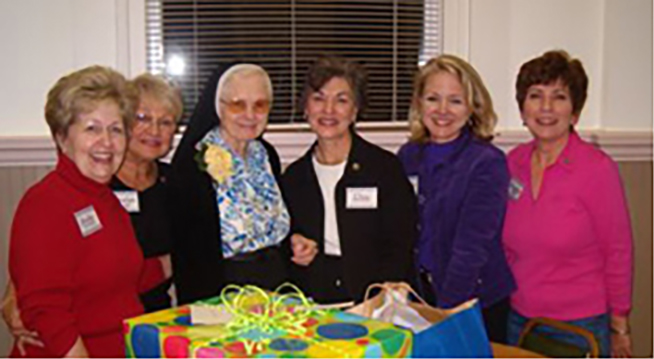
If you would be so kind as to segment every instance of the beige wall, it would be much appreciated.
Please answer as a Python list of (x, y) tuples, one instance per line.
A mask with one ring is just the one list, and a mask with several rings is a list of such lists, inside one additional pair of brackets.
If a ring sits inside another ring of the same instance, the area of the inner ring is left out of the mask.
[[(652, 245), (653, 239), (652, 228), (652, 196), (652, 162), (621, 162), (620, 169), (626, 190), (627, 198), (630, 206), (635, 245), (635, 269), (634, 308), (631, 316), (635, 355), (641, 357), (652, 357), (652, 302), (652, 272), (653, 268), (652, 255)], [(15, 206), (26, 188), (48, 171), (48, 167), (6, 167), (0, 169), (0, 263), (6, 263), (9, 227)], [(10, 338), (4, 325), (0, 325), (0, 357), (9, 352)], [(6, 265), (2, 265), (0, 269), (0, 286), (4, 288), (6, 281)]]
[(635, 270), (633, 301), (633, 309), (631, 315), (631, 321), (634, 344), (634, 355), (641, 357), (652, 357), (653, 319), (653, 276), (653, 263), (652, 259), (653, 253), (653, 193), (652, 162), (624, 162), (619, 164), (622, 177), (630, 210), (634, 240)]
[[(40, 166), (38, 167), (0, 167), (0, 264), (0, 289), (4, 295), (7, 279), (7, 260), (9, 233), (14, 211), (17, 204), (26, 189), (41, 178), (49, 171), (50, 167), (46, 166)], [(0, 357), (8, 355), (11, 343), (11, 339), (3, 322), (0, 326)]]

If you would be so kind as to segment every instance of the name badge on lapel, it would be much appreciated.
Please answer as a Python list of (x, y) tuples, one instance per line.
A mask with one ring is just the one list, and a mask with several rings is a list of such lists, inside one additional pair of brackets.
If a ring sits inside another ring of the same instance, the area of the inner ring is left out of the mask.
[(74, 215), (83, 237), (86, 237), (102, 229), (102, 225), (96, 212), (92, 205), (85, 208), (75, 213)]
[(515, 178), (511, 178), (508, 190), (508, 194), (510, 199), (514, 200), (518, 200), (523, 192), (524, 186), (519, 180)]
[(130, 213), (136, 213), (140, 212), (140, 208), (138, 194), (136, 191), (130, 190), (122, 190), (118, 191), (114, 191), (115, 196), (116, 196), (125, 210)]
[(415, 175), (410, 175), (412, 176), (408, 176), (408, 179), (411, 184), (413, 187), (415, 194), (418, 195), (419, 193), (419, 176)]
[(376, 209), (378, 204), (377, 197), (377, 192), (378, 192), (376, 187), (361, 187), (357, 188), (346, 188), (346, 209)]

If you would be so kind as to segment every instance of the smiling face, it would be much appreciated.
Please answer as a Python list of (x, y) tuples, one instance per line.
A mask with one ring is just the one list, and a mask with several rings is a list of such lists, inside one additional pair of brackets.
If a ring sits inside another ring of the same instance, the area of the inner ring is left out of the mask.
[(126, 130), (118, 105), (112, 101), (107, 100), (97, 103), (91, 111), (81, 113), (69, 127), (65, 136), (57, 136), (57, 142), (63, 153), (72, 160), (83, 175), (99, 183), (106, 184), (117, 171), (123, 159), (126, 147)]
[(149, 161), (153, 161), (166, 155), (170, 149), (174, 133), (177, 125), (175, 120), (175, 116), (172, 110), (160, 101), (151, 96), (145, 95), (140, 100), (130, 138), (128, 148), (127, 157)]
[(570, 127), (578, 122), (578, 116), (573, 115), (573, 107), (570, 95), (569, 88), (560, 81), (549, 84), (539, 84), (530, 86), (527, 92), (522, 108), (521, 116), (525, 124), (536, 139), (540, 141), (553, 142), (567, 139), (570, 132)]
[(234, 74), (217, 99), (220, 103), (217, 107), (220, 120), (221, 133), (225, 141), (237, 152), (243, 153), (248, 141), (255, 139), (262, 134), (266, 126), (270, 109), (270, 98), (265, 79), (260, 73), (252, 73)]
[(349, 126), (354, 122), (358, 112), (358, 108), (356, 107), (354, 94), (349, 84), (344, 78), (338, 77), (334, 77), (324, 84), (319, 90), (312, 93), (308, 96), (305, 106), (305, 115), (313, 131), (317, 135), (319, 140), (337, 140), (349, 137)]
[(422, 122), (429, 133), (430, 140), (437, 143), (447, 143), (457, 138), (460, 134), (462, 129), (466, 124), (471, 114), (471, 110), (467, 103), (465, 91), (458, 78), (449, 72), (440, 71), (430, 76), (426, 81), (422, 97), (419, 100), (422, 113)]

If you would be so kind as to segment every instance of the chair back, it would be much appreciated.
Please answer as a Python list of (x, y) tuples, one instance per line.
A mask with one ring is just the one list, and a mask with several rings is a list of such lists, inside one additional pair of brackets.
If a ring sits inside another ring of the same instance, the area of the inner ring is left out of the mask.
[[(593, 333), (584, 328), (563, 322), (546, 318), (533, 318), (526, 324), (521, 333), (518, 343), (518, 347), (542, 354), (548, 357), (584, 357), (599, 358), (599, 345)], [(587, 341), (589, 349), (579, 347), (573, 344), (567, 343), (549, 336), (545, 333), (540, 333), (534, 330), (539, 326), (546, 326), (583, 337)]]

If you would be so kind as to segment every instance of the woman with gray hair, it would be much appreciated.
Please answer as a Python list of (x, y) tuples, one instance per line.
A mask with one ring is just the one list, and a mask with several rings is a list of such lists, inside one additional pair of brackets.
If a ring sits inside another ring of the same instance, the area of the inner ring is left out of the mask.
[(273, 147), (260, 138), (266, 126), (272, 100), (272, 86), (268, 75), (262, 67), (252, 64), (238, 64), (231, 66), (221, 66), (209, 80), (192, 116), (187, 130), (174, 156), (169, 184), (170, 188), (173, 232), (173, 249), (172, 253), (174, 281), (180, 303), (186, 303), (219, 294), (226, 284), (251, 284), (272, 290), (286, 280), (286, 260), (280, 245), (289, 231), (290, 219), (277, 182), (280, 171), (279, 158)]

